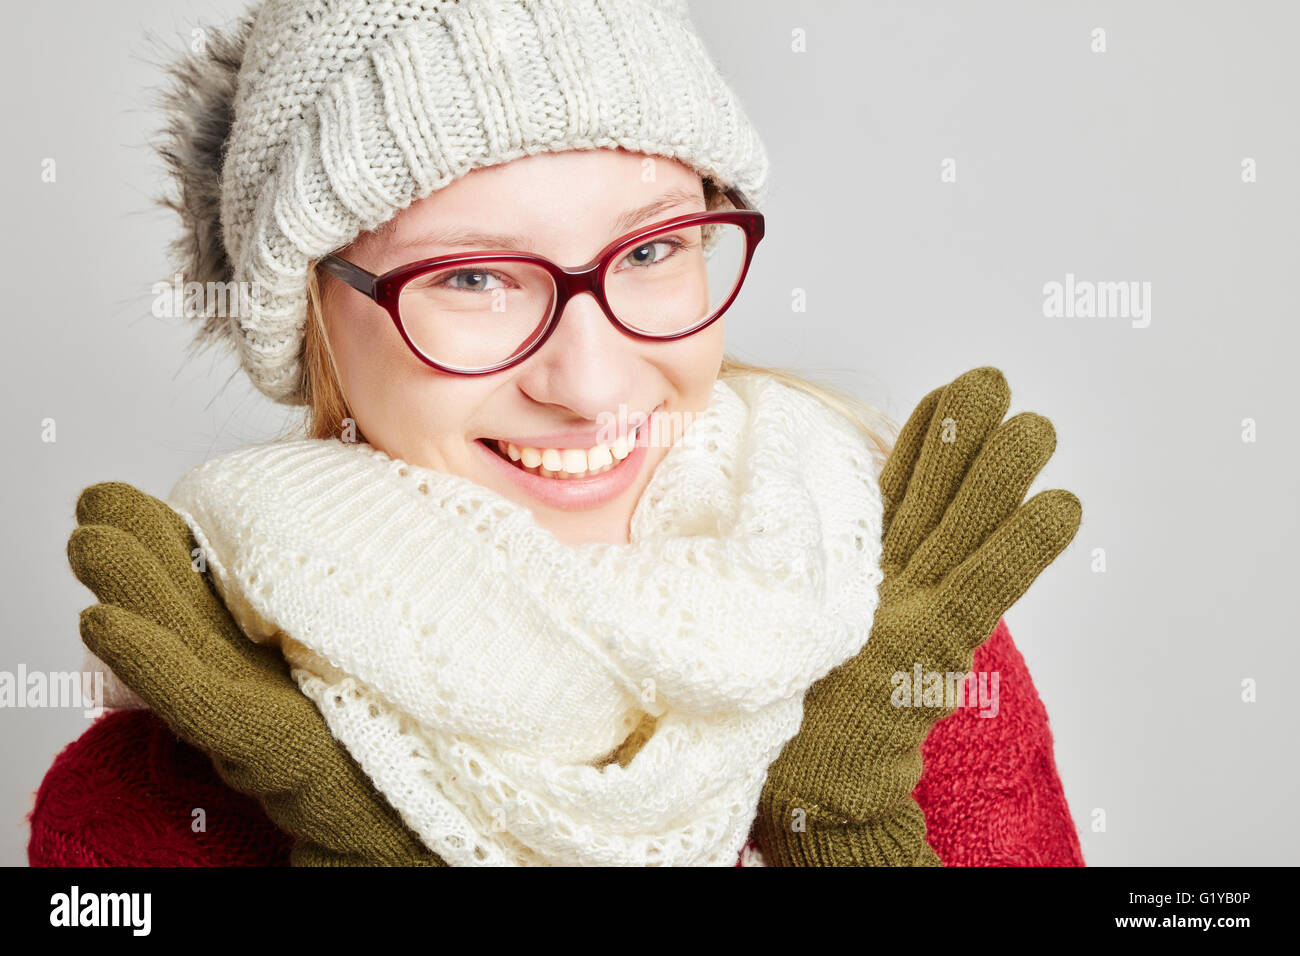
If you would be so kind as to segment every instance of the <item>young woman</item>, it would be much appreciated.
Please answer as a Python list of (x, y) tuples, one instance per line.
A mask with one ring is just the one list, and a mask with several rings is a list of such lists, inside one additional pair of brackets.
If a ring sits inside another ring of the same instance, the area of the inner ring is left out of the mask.
[[(162, 503), (120, 484), (86, 489), (68, 554), (102, 603), (82, 616), (82, 638), (134, 695), (212, 761), (226, 784), (256, 799), (293, 846), (293, 862), (482, 865), (731, 865), (746, 845), (779, 865), (940, 864), (916, 797), (922, 742), (958, 705), (930, 682), (911, 699), (911, 675), (963, 675), (1007, 608), (1074, 536), (1080, 508), (1068, 491), (1022, 499), (1055, 445), (1050, 422), (1030, 413), (1002, 422), (1010, 397), (998, 371), (978, 368), (924, 398), (892, 446), (886, 421), (853, 399), (724, 356), (724, 321), (761, 243), (767, 163), (761, 142), (702, 47), (682, 2), (266, 2), (178, 69), (169, 160), (180, 181), (187, 279), (247, 284), (250, 313), (204, 315), (200, 339), (233, 343), (254, 385), (275, 401), (306, 406), (305, 434), (248, 446), (193, 469)], [(1060, 857), (1078, 856), (1049, 757), (1039, 785), (1056, 808)]]

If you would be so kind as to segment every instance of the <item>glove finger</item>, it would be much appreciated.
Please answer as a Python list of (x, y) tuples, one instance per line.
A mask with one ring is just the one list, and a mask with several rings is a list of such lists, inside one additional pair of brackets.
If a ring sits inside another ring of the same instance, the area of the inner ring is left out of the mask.
[(238, 739), (231, 725), (239, 719), (231, 703), (231, 680), (196, 655), (193, 649), (177, 634), (118, 606), (102, 604), (86, 608), (80, 616), (80, 631), (84, 645), (101, 660), (185, 741), (214, 756), (229, 757), (232, 739)]
[(921, 400), (905, 423), (881, 472), (879, 481), (884, 507), (883, 512), (882, 531), (887, 532), (894, 514), (905, 493), (921, 450), (923, 441), (930, 428), (934, 412), (947, 385), (932, 391)]
[(883, 541), (882, 567), (887, 578), (901, 571), (924, 539), (934, 530), (956, 494), (970, 465), (983, 447), (989, 435), (1002, 420), (1010, 404), (1010, 392), (1002, 373), (994, 367), (981, 367), (962, 374), (946, 388), (937, 405), (906, 490)]
[(205, 563), (199, 563), (198, 545), (184, 520), (164, 502), (122, 482), (107, 482), (87, 487), (79, 497), (76, 510), (79, 523), (84, 526), (104, 525), (119, 528), (137, 540), (156, 560), (159, 567), (171, 580), (180, 595), (204, 617), (220, 621), (231, 628), (238, 628), (226, 612), (224, 604), (205, 573)]
[(954, 647), (972, 651), (989, 636), (999, 619), (1023, 594), (1043, 570), (1069, 545), (1081, 524), (1082, 508), (1077, 496), (1062, 488), (1040, 492), (1019, 508), (1013, 516), (996, 529), (974, 554), (950, 573), (940, 586), (938, 612), (940, 620), (948, 620)]
[[(88, 487), (82, 491), (75, 508), (79, 525), (106, 525), (118, 528), (140, 541), (172, 575), (175, 584), (183, 590), (192, 584), (192, 572), (196, 543), (190, 530), (181, 517), (163, 502), (124, 482), (105, 482)], [(185, 575), (178, 574), (180, 570), (191, 571)]]
[(419, 843), (331, 734), (318, 710), (298, 689), (285, 670), (282, 683), (236, 681), (204, 662), (180, 636), (117, 606), (100, 604), (86, 609), (81, 616), (82, 640), (184, 740), (208, 754), (224, 779), (239, 791), (259, 799), (280, 828), (342, 852), (397, 859), (410, 857)]
[(254, 680), (259, 673), (283, 666), (275, 649), (256, 645), (245, 637), (222, 604), (196, 607), (176, 586), (155, 557), (139, 541), (121, 529), (103, 524), (75, 528), (68, 542), (68, 557), (74, 573), (104, 604), (120, 607), (174, 635), (189, 645), (195, 656), (233, 678)]
[(974, 553), (993, 531), (1011, 516), (1023, 501), (1030, 486), (1052, 455), (1056, 446), (1056, 434), (1050, 421), (1042, 416), (1027, 412), (1012, 417), (997, 428), (971, 467), (956, 496), (938, 525), (916, 551), (900, 579), (914, 586), (929, 586), (937, 582)]
[(268, 669), (247, 678), (235, 678), (197, 652), (196, 647), (175, 632), (118, 607), (100, 604), (86, 609), (81, 616), (82, 637), (88, 648), (102, 660), (185, 740), (228, 763), (247, 765), (249, 774), (259, 773), (263, 776), (243, 778), (266, 790), (285, 789), (300, 784), (300, 778), (327, 772), (338, 757), (338, 747), (314, 704), (301, 693), (282, 658), (276, 671)]
[(117, 606), (149, 619), (161, 626), (190, 633), (200, 629), (202, 622), (193, 612), (192, 604), (182, 599), (171, 579), (162, 569), (155, 558), (137, 539), (127, 532), (109, 525), (83, 525), (73, 530), (68, 540), (67, 553), (69, 563), (76, 577), (93, 592), (100, 602)]
[[(257, 709), (247, 710), (247, 700), (275, 701), (278, 686), (297, 691), (285, 665), (284, 684), (279, 686), (268, 675), (258, 680), (239, 682), (197, 653), (193, 645), (176, 632), (113, 604), (99, 604), (85, 609), (79, 618), (83, 643), (175, 730), (183, 739), (213, 755), (228, 759), (247, 760), (258, 755), (254, 745), (245, 744), (244, 737), (268, 738), (276, 735), (270, 728), (256, 725)], [(287, 736), (283, 726), (278, 733)]]
[(272, 819), (285, 831), (349, 855), (398, 861), (418, 856), (422, 846), (333, 737), (316, 707), (300, 692), (286, 671), (281, 682), (238, 682), (209, 665), (179, 636), (156, 623), (112, 605), (94, 605), (81, 613), (82, 640), (187, 743), (206, 752), (230, 787), (259, 799)]

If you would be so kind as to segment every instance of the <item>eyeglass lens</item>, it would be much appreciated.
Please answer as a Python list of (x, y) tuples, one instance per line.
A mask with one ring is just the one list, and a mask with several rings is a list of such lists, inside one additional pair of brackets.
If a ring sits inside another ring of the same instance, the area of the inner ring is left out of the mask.
[[(419, 276), (403, 285), (397, 302), (402, 325), (413, 345), (431, 360), (448, 367), (471, 371), (493, 367), (526, 350), (546, 329), (558, 295), (551, 274), (536, 264), (485, 257)], [(652, 336), (672, 336), (711, 320), (733, 294), (744, 266), (747, 237), (742, 227), (727, 222), (670, 228), (617, 249), (603, 276), (605, 296), (615, 317), (632, 329)]]

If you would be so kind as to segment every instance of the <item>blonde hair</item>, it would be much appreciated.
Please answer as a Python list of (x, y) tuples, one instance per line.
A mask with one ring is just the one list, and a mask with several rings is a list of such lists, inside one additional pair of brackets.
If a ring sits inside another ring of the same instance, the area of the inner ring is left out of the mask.
[[(341, 437), (347, 420), (351, 419), (357, 441), (365, 441), (347, 403), (325, 325), (323, 303), (316, 262), (311, 262), (308, 273), (308, 312), (303, 347), (306, 406), (303, 428), (308, 438)], [(724, 354), (718, 378), (752, 374), (761, 374), (771, 376), (818, 399), (853, 423), (868, 441), (878, 468), (883, 466), (897, 437), (898, 426), (878, 409), (848, 392), (813, 381), (788, 369), (756, 366)]]

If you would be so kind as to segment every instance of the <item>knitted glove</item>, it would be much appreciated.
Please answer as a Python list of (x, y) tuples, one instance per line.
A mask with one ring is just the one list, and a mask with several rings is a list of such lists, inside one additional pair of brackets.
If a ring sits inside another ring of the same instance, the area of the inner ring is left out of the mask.
[(294, 838), (293, 865), (443, 865), (405, 825), (332, 735), (315, 705), (299, 691), (278, 649), (253, 643), (242, 633), (205, 575), (193, 569), (191, 555), (197, 546), (185, 522), (164, 503), (122, 482), (92, 485), (81, 493), (76, 510), (79, 525), (67, 544), (73, 573), (103, 602), (83, 610), (79, 626), (84, 643), (188, 743), (208, 753), (222, 779), (235, 789), (258, 799), (275, 824)]
[(943, 865), (926, 841), (925, 815), (911, 796), (923, 771), (920, 747), (933, 724), (954, 711), (955, 706), (895, 706), (895, 673), (912, 682), (915, 663), (925, 672), (970, 672), (975, 648), (987, 639), (1003, 614), (1071, 541), (1081, 522), (1081, 503), (1067, 490), (1048, 490), (1021, 504), (1026, 491), (1055, 449), (1055, 430), (1046, 418), (1026, 412), (1001, 423), (1011, 401), (1008, 386), (997, 368), (972, 369), (924, 398), (907, 421), (879, 479), (883, 498), (883, 578), (869, 640), (860, 653), (815, 684), (806, 695), (802, 727), (769, 769), (756, 821), (756, 835), (767, 864), (805, 866)]

